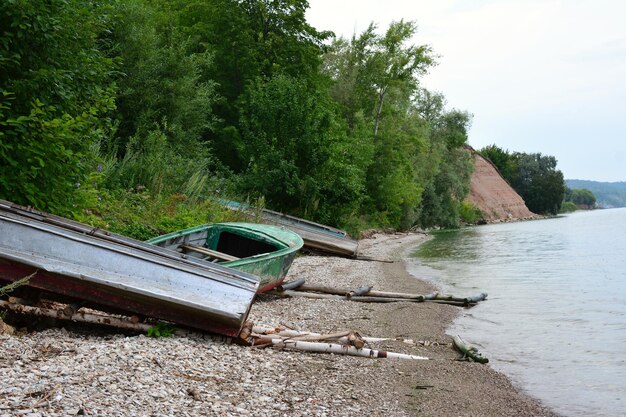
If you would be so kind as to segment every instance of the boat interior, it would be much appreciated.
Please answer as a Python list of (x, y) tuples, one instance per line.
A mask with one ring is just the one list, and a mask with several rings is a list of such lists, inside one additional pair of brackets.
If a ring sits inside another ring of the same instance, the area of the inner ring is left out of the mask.
[(236, 231), (223, 230), (220, 228), (210, 228), (204, 230), (172, 238), (157, 244), (157, 245), (170, 248), (210, 262), (227, 262), (272, 252), (282, 249), (281, 245), (275, 245), (268, 241), (253, 237), (246, 233), (237, 234)]

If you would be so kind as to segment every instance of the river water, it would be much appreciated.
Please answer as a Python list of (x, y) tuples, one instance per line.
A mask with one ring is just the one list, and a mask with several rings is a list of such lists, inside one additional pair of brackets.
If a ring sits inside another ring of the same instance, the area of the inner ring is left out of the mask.
[(451, 335), (457, 334), (478, 347), (490, 360), (493, 367), (509, 376), (517, 386), (564, 416), (626, 416), (626, 208), (575, 213), (547, 220), (489, 225), (435, 233), (435, 238), (420, 246), (409, 264), (410, 272), (420, 278), (426, 278), (438, 284), (442, 290), (457, 295), (472, 295), (479, 292), (488, 292), (488, 300), (464, 312), (449, 331)]

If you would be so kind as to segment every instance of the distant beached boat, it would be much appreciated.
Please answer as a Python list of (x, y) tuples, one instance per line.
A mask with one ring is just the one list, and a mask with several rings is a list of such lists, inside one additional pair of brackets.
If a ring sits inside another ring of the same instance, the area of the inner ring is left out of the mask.
[(247, 316), (259, 285), (259, 277), (245, 272), (246, 268), (234, 269), (200, 260), (195, 257), (142, 242), (56, 216), (36, 211), (0, 199), (0, 287), (2, 281), (14, 282), (33, 274), (26, 285), (57, 295), (88, 302), (100, 309), (106, 307), (170, 321), (182, 325), (229, 336), (238, 336)]
[(249, 217), (264, 223), (272, 224), (282, 226), (296, 233), (301, 236), (304, 242), (304, 247), (313, 251), (353, 258), (358, 258), (358, 241), (349, 237), (345, 231), (325, 225), (266, 209), (258, 210), (251, 206), (234, 201), (226, 200), (221, 200), (221, 204), (230, 209), (239, 211)]
[(261, 279), (257, 292), (265, 292), (281, 284), (285, 277), (298, 251), (303, 245), (303, 240), (299, 235), (283, 227), (262, 224), (246, 223), (221, 223), (199, 226), (167, 234), (147, 241), (148, 243), (183, 253), (191, 258), (200, 259), (206, 262), (212, 262), (256, 275)]

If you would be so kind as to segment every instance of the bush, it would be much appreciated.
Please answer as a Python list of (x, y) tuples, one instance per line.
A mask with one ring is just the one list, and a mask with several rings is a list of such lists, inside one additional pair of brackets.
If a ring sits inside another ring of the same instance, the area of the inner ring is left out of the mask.
[(481, 210), (468, 201), (461, 202), (459, 209), (459, 214), (462, 222), (469, 224), (475, 224), (482, 220), (484, 216)]
[(561, 206), (560, 213), (567, 213), (576, 211), (578, 208), (576, 204), (570, 201), (564, 201)]

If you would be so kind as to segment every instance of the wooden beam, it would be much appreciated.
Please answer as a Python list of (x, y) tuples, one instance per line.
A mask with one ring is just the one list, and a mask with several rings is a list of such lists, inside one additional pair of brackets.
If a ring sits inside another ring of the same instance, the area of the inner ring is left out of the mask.
[(217, 251), (212, 250), (204, 247), (193, 245), (180, 245), (180, 248), (186, 251), (192, 251), (206, 255), (224, 261), (232, 261), (239, 260), (240, 258), (230, 255)]

